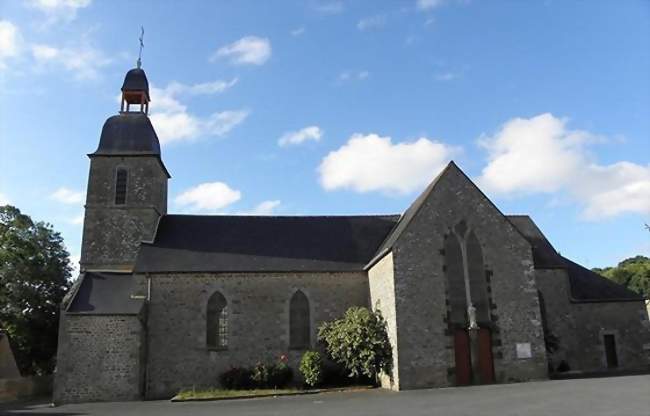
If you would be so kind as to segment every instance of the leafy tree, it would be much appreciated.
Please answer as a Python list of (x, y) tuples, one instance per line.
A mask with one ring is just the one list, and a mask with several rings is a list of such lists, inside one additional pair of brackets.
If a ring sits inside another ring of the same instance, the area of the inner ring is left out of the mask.
[(616, 267), (596, 268), (592, 270), (607, 278), (625, 286), (631, 290), (650, 298), (650, 258), (639, 255), (621, 261)]
[(23, 214), (14, 206), (0, 206), (0, 327), (6, 329), (10, 336), (17, 362), (23, 374), (45, 374), (53, 371), (57, 343), (59, 306), (63, 297), (70, 286), (71, 267), (69, 257), (60, 234), (52, 229), (51, 225), (40, 222), (33, 222), (29, 216)]
[(349, 371), (352, 378), (364, 375), (375, 380), (380, 372), (390, 374), (392, 369), (392, 351), (386, 329), (386, 322), (379, 311), (373, 312), (363, 307), (351, 307), (346, 312), (343, 318), (325, 323), (320, 327), (318, 336), (319, 340), (325, 343), (327, 352), (332, 360), (342, 365)]

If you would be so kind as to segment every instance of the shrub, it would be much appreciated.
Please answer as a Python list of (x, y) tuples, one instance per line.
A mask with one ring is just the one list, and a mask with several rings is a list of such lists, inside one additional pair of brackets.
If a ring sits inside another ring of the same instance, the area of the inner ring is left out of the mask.
[(226, 389), (235, 390), (255, 388), (272, 388), (276, 389), (285, 387), (291, 382), (293, 375), (293, 371), (288, 365), (286, 356), (282, 355), (276, 363), (268, 364), (260, 361), (254, 367), (250, 368), (233, 367), (220, 375), (220, 381), (222, 388)]
[(265, 363), (259, 362), (251, 369), (251, 379), (255, 387), (260, 388), (265, 388), (268, 384), (269, 367)]
[(220, 382), (221, 386), (225, 389), (237, 390), (250, 388), (252, 386), (251, 373), (249, 369), (238, 367), (233, 367), (228, 370), (220, 375)]
[(390, 375), (392, 368), (392, 352), (386, 329), (386, 323), (379, 311), (373, 312), (363, 307), (351, 307), (346, 312), (343, 318), (330, 322), (325, 323), (320, 327), (318, 336), (319, 340), (325, 343), (327, 353), (332, 360), (344, 366), (349, 372), (349, 377), (357, 377), (364, 375), (376, 381), (380, 371)]
[(293, 373), (292, 369), (288, 366), (287, 361), (288, 361), (286, 356), (282, 355), (278, 362), (268, 367), (268, 376), (267, 383), (268, 387), (276, 388), (282, 388), (287, 386), (291, 381), (293, 377)]
[(314, 387), (320, 384), (323, 380), (324, 371), (323, 370), (323, 361), (319, 352), (313, 351), (306, 351), (302, 356), (299, 369), (307, 385)]

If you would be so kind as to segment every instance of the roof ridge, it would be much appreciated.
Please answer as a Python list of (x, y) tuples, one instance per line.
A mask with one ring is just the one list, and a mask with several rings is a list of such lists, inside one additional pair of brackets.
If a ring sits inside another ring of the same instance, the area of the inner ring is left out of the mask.
[(232, 217), (241, 218), (297, 218), (301, 219), (306, 218), (377, 218), (396, 217), (400, 217), (402, 214), (364, 214), (342, 215), (268, 215), (259, 215), (237, 214), (165, 214), (165, 217), (192, 217), (199, 218), (197, 217), (210, 218), (234, 218)]

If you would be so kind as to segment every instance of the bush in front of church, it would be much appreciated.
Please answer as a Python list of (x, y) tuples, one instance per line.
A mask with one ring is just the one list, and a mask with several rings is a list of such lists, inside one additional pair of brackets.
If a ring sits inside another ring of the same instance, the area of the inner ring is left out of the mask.
[(271, 363), (259, 362), (251, 368), (239, 367), (233, 367), (220, 375), (219, 379), (222, 388), (230, 390), (261, 389), (276, 389), (283, 388), (289, 385), (293, 377), (293, 371), (288, 365), (288, 360), (286, 356), (282, 355), (277, 362)]
[(324, 324), (319, 328), (318, 339), (325, 344), (327, 354), (333, 361), (342, 365), (349, 371), (349, 377), (357, 378), (361, 376), (365, 376), (376, 381), (379, 373), (390, 374), (392, 369), (392, 351), (387, 332), (386, 323), (380, 311), (372, 311), (363, 307), (352, 307), (347, 310), (342, 318)]
[(311, 387), (315, 387), (321, 384), (323, 380), (324, 367), (322, 358), (320, 353), (316, 351), (306, 351), (302, 356), (299, 368), (306, 384)]

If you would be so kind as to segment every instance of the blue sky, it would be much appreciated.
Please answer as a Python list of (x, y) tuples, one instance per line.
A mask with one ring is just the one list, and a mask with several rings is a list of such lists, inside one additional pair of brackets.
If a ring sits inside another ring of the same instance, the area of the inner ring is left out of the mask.
[(611, 265), (628, 256), (650, 253), (650, 234), (642, 225), (650, 220), (650, 2), (483, 1), (471, 0), (338, 1), (334, 0), (217, 2), (36, 0), (0, 2), (0, 202), (10, 202), (35, 218), (50, 222), (63, 233), (72, 256), (79, 256), (84, 194), (89, 164), (86, 154), (95, 150), (104, 120), (119, 111), (118, 94), (125, 72), (136, 64), (140, 25), (145, 27), (143, 65), (152, 87), (151, 117), (163, 144), (163, 158), (171, 174), (169, 205), (170, 213), (250, 213), (288, 215), (401, 213), (451, 158), (484, 190), (504, 213), (529, 213), (561, 253), (590, 267)]

